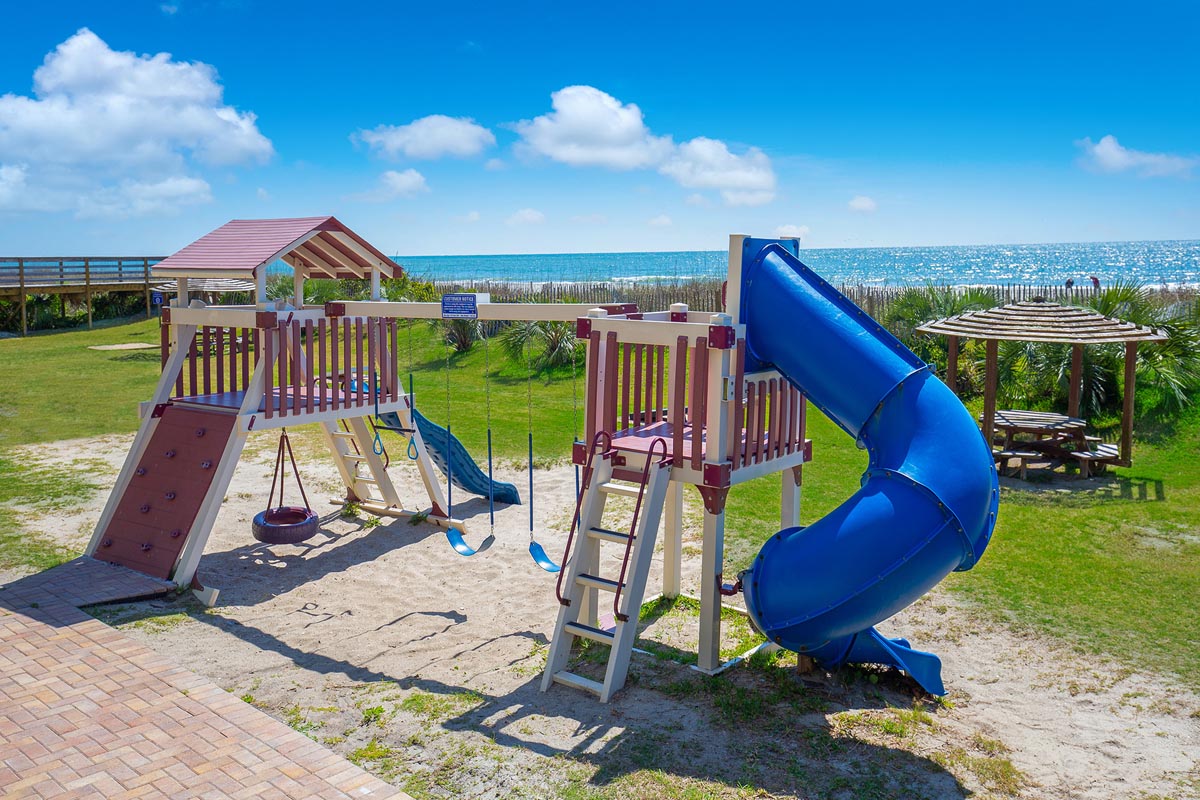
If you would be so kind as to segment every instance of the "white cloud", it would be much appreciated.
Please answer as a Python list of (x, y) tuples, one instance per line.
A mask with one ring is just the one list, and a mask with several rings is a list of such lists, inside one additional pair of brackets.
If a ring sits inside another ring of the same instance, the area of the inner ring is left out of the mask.
[(160, 10), (165, 14), (169, 16), (171, 15), (175, 15), (180, 9), (178, 4), (170, 3), (164, 3), (160, 5)]
[(752, 206), (765, 204), (773, 200), (776, 180), (769, 158), (759, 149), (751, 146), (743, 156), (731, 153), (723, 141), (703, 137), (698, 137), (680, 145), (673, 157), (661, 166), (659, 171), (687, 188), (719, 189), (726, 204)]
[(521, 150), (574, 166), (598, 166), (621, 170), (653, 167), (660, 163), (673, 149), (671, 138), (652, 135), (644, 123), (641, 110), (634, 104), (624, 104), (607, 93), (590, 86), (569, 86), (551, 94), (553, 112), (533, 119), (519, 122), (513, 127), (522, 139)]
[(551, 95), (553, 110), (547, 114), (516, 123), (513, 127), (521, 137), (516, 150), (521, 154), (542, 156), (573, 166), (599, 166), (618, 170), (655, 169), (686, 188), (718, 190), (727, 205), (761, 205), (774, 200), (776, 179), (769, 157), (758, 148), (750, 147), (741, 155), (732, 153), (723, 141), (700, 136), (677, 146), (670, 135), (655, 135), (645, 123), (641, 109), (635, 103), (624, 104), (618, 99), (592, 86), (568, 86)]
[(256, 191), (256, 195), (259, 200), (265, 201), (270, 199), (270, 193), (266, 189), (262, 187), (258, 187)]
[(702, 207), (710, 207), (712, 204), (710, 200), (702, 194), (698, 193), (689, 194), (685, 199), (685, 203), (691, 206)]
[(544, 223), (546, 218), (544, 214), (537, 210), (529, 208), (524, 208), (517, 211), (506, 220), (506, 224), (511, 225), (538, 224)]
[(393, 196), (410, 196), (420, 193), (430, 191), (423, 175), (414, 169), (409, 168), (401, 172), (391, 170), (385, 171), (381, 176), (381, 183), (386, 191)]
[(1112, 173), (1135, 170), (1141, 177), (1188, 176), (1200, 163), (1200, 157), (1139, 151), (1122, 146), (1114, 136), (1106, 135), (1094, 144), (1089, 137), (1075, 143), (1084, 151), (1081, 161), (1084, 166), (1095, 171)]
[(354, 135), (377, 152), (392, 158), (403, 156), (416, 159), (435, 159), (445, 156), (468, 157), (477, 155), (496, 143), (491, 131), (469, 118), (454, 118), (443, 115), (430, 115), (401, 126), (381, 125), (372, 130), (360, 130)]
[(647, 225), (655, 227), (664, 227), (673, 225), (670, 217), (664, 213), (648, 220)]
[(204, 63), (174, 61), (170, 54), (142, 55), (113, 49), (85, 27), (59, 45), (33, 74), (34, 96), (0, 95), (0, 165), (19, 166), (26, 182), (28, 203), (19, 200), (8, 207), (26, 210), (74, 211), (82, 216), (140, 214), (174, 210), (184, 205), (211, 200), (208, 182), (192, 173), (201, 165), (225, 166), (266, 161), (274, 154), (271, 142), (258, 130), (255, 115), (225, 105), (215, 69)]
[(878, 206), (877, 202), (873, 199), (867, 196), (859, 195), (855, 195), (848, 203), (848, 208), (857, 212), (870, 213), (876, 211)]
[(776, 227), (774, 234), (776, 238), (798, 238), (802, 239), (808, 236), (810, 232), (809, 226), (805, 225), (800, 225), (787, 224)]
[(212, 198), (209, 185), (204, 180), (186, 176), (172, 176), (156, 182), (124, 181), (115, 186), (107, 186), (81, 198), (77, 214), (81, 218), (115, 218), (144, 215), (166, 209), (177, 209), (183, 206), (211, 202)]
[(373, 190), (355, 195), (351, 195), (349, 199), (365, 202), (386, 202), (401, 197), (411, 197), (417, 194), (430, 191), (425, 178), (420, 172), (410, 168), (401, 172), (392, 170), (386, 171), (380, 175), (378, 186)]
[(490, 158), (485, 162), (484, 167), (486, 170), (493, 171), (500, 171), (508, 168), (506, 162), (498, 158)]

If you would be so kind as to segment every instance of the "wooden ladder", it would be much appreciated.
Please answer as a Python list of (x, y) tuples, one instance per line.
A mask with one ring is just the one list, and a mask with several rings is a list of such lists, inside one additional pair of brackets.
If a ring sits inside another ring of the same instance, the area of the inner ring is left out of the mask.
[(347, 490), (347, 501), (400, 508), (401, 504), (382, 457), (374, 452), (373, 443), (375, 434), (368, 424), (367, 417), (355, 417), (347, 419), (323, 422), (321, 426), (328, 445)]
[[(642, 470), (615, 469), (618, 453), (610, 448), (608, 434), (601, 431), (592, 443), (567, 547), (567, 561), (559, 577), (557, 591), (560, 607), (541, 685), (544, 692), (553, 682), (595, 693), (604, 704), (624, 685), (635, 639), (657, 533), (670, 480), (671, 460), (666, 457), (666, 441), (660, 438), (652, 443)], [(603, 683), (566, 670), (572, 645), (578, 637), (610, 646)], [(627, 533), (602, 527), (606, 500), (610, 494), (634, 498), (635, 506)], [(604, 543), (616, 544), (624, 551), (618, 576), (601, 576), (601, 548)], [(601, 621), (600, 593), (612, 594), (612, 620)], [(572, 553), (571, 547), (578, 531), (579, 541)], [(661, 442), (661, 456), (655, 456)]]

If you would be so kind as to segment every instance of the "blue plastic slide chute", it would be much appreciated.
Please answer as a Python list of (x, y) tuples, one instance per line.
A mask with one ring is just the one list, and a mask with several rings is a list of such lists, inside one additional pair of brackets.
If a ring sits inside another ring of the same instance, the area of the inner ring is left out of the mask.
[[(508, 504), (520, 504), (519, 494), (514, 484), (497, 481), (490, 481), (486, 473), (479, 467), (459, 440), (442, 427), (424, 417), (414, 407), (412, 417), (432, 460), (444, 474), (449, 474), (455, 486), (466, 491), (486, 498), (489, 494), (489, 481), (492, 487), (492, 495), (495, 501)], [(401, 427), (398, 415), (393, 412), (385, 412), (378, 416), (389, 427)], [(448, 466), (448, 457), (452, 459), (452, 471)]]
[(776, 241), (745, 239), (739, 320), (746, 325), (747, 369), (773, 366), (870, 454), (860, 489), (835, 510), (808, 526), (783, 529), (768, 540), (741, 579), (753, 624), (770, 640), (830, 667), (846, 663), (879, 663), (903, 669), (931, 694), (944, 694), (939, 657), (910, 648), (907, 640), (882, 637), (873, 626), (914, 602), (950, 572), (969, 569), (980, 559), (994, 529), (998, 499), (997, 473), (988, 443), (961, 402), (914, 353)]

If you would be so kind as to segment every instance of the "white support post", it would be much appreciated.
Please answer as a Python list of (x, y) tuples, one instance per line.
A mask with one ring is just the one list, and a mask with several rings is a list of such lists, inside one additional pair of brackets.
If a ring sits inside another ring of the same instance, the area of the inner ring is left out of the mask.
[(781, 473), (781, 496), (780, 525), (781, 529), (785, 529), (798, 526), (800, 517), (801, 489), (801, 483), (802, 467), (796, 467), (797, 472), (793, 474), (793, 469), (784, 469)]
[(742, 234), (730, 234), (726, 294), (726, 306), (725, 313), (731, 316), (734, 324), (740, 324), (744, 321), (739, 319), (740, 307), (740, 292), (741, 288), (743, 244), (747, 236)]
[[(594, 428), (596, 432), (604, 430), (605, 421), (603, 416), (606, 381), (605, 369), (607, 345), (605, 336), (601, 335), (594, 352), (589, 354), (585, 366), (585, 377), (590, 374), (592, 359), (596, 363), (597, 386), (594, 394), (595, 400), (594, 407), (587, 408), (586, 400), (589, 392), (585, 391), (585, 421), (589, 417), (594, 420)], [(587, 316), (593, 319), (608, 317), (606, 310), (599, 308), (595, 308), (588, 311)], [(591, 442), (587, 443), (590, 452)]]
[(376, 301), (381, 300), (381, 277), (379, 268), (373, 268), (370, 272), (370, 282), (371, 286), (370, 291), (371, 300)]
[(664, 567), (662, 594), (668, 598), (674, 598), (681, 595), (682, 544), (683, 496), (684, 483), (672, 480), (669, 486), (666, 498), (663, 528)]
[(255, 272), (256, 292), (256, 305), (259, 310), (269, 310), (269, 302), (267, 297), (266, 278), (266, 267), (261, 267)]
[(304, 288), (305, 276), (298, 267), (294, 267), (293, 282), (293, 305), (295, 309), (303, 309), (304, 305)]
[(189, 293), (189, 279), (184, 276), (177, 277), (177, 291), (175, 301), (171, 304), (175, 307), (184, 308), (188, 306), (190, 300)]
[[(712, 513), (706, 507), (704, 518), (704, 534), (701, 564), (701, 584), (700, 639), (698, 651), (698, 668), (706, 672), (720, 669), (721, 608), (723, 600), (719, 591), (724, 564), (723, 554), (725, 515), (723, 497), (720, 513)], [(716, 465), (725, 463), (729, 433), (728, 426), (731, 402), (726, 387), (729, 379), (730, 353), (729, 349), (709, 348), (708, 353), (708, 384), (706, 388), (705, 451), (705, 464)], [(715, 326), (732, 325), (732, 316), (725, 314), (713, 314), (708, 322)]]

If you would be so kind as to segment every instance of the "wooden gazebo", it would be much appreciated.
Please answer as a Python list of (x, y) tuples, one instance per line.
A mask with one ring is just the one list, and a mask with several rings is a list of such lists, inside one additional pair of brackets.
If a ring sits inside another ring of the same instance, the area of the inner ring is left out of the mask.
[(1078, 418), (1082, 385), (1083, 349), (1085, 345), (1123, 343), (1125, 347), (1123, 411), (1119, 450), (1108, 462), (1129, 467), (1131, 460), (1137, 346), (1141, 342), (1158, 342), (1167, 338), (1163, 331), (1104, 316), (1090, 310), (1039, 300), (1014, 303), (984, 311), (969, 312), (929, 322), (916, 329), (922, 333), (948, 336), (947, 385), (955, 392), (960, 338), (985, 340), (985, 406), (982, 419), (982, 429), (990, 440), (996, 419), (998, 340), (1072, 344), (1072, 363), (1069, 392), (1068, 416)]

